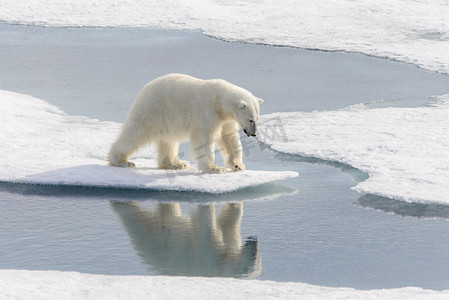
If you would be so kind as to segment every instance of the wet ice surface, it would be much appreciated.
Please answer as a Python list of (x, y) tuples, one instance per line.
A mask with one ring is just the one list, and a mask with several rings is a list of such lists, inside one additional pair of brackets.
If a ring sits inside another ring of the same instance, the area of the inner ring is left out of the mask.
[[(257, 245), (248, 246), (255, 255), (246, 260), (247, 274), (256, 274), (259, 259), (261, 274), (256, 278), (283, 281), (294, 281), (329, 286), (348, 286), (358, 288), (382, 288), (412, 286), (439, 289), (448, 289), (449, 244), (446, 240), (449, 225), (440, 206), (429, 205), (408, 207), (388, 199), (359, 194), (351, 190), (366, 175), (344, 165), (270, 152), (255, 142), (242, 137), (245, 145), (245, 160), (247, 167), (255, 169), (299, 171), (301, 177), (283, 181), (281, 185), (252, 188), (220, 197), (204, 194), (98, 189), (0, 184), (0, 197), (2, 216), (0, 223), (0, 268), (52, 270), (65, 270), (106, 274), (185, 274), (183, 267), (152, 263), (161, 253), (154, 254), (138, 245), (146, 239), (164, 239), (166, 233), (157, 230), (149, 234), (146, 225), (126, 225), (129, 219), (117, 211), (117, 201), (125, 210), (140, 213), (143, 224), (163, 225), (163, 216), (173, 217), (161, 207), (160, 201), (182, 211), (181, 224), (191, 224), (191, 234), (204, 231), (216, 241), (198, 237), (189, 245), (182, 243), (186, 226), (169, 221), (170, 229), (180, 236), (170, 241), (174, 256), (199, 247), (208, 256), (237, 258), (243, 251), (247, 237), (257, 237)], [(428, 95), (448, 93), (448, 78), (406, 65), (352, 54), (312, 52), (262, 46), (226, 43), (206, 38), (196, 33), (117, 29), (47, 29), (3, 25), (0, 49), (0, 89), (20, 92), (42, 98), (58, 106), (71, 115), (80, 115), (112, 121), (122, 121), (129, 107), (143, 84), (157, 76), (170, 72), (182, 72), (205, 78), (223, 78), (248, 89), (266, 100), (261, 108), (263, 114), (278, 111), (309, 111), (317, 109), (332, 110), (363, 102), (382, 99), (381, 106), (414, 106), (426, 103)], [(227, 237), (241, 242), (227, 247), (217, 217), (231, 203), (235, 203), (233, 226), (235, 231)], [(222, 259), (219, 268), (234, 266), (232, 260)], [(208, 214), (200, 214), (205, 225), (199, 226), (198, 214), (199, 210), (208, 210)], [(211, 212), (214, 208), (217, 215), (216, 219)], [(243, 276), (239, 270), (234, 276)], [(209, 270), (213, 263), (203, 268)]]

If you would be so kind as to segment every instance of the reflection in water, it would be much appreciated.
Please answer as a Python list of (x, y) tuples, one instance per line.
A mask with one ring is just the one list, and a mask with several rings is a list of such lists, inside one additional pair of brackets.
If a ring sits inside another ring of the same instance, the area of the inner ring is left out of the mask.
[(242, 246), (240, 230), (241, 219), (243, 214), (243, 203), (226, 203), (222, 205), (216, 217), (215, 210), (215, 205), (196, 205), (188, 217), (182, 215), (180, 203), (158, 203), (154, 209), (150, 210), (140, 207), (138, 202), (119, 202), (111, 201), (112, 207), (120, 217), (124, 226), (128, 233), (134, 247), (143, 261), (153, 271), (161, 275), (217, 276), (232, 277), (254, 277), (259, 275), (261, 271), (261, 259), (259, 253), (257, 237), (249, 237)]
[(447, 205), (437, 204), (411, 203), (378, 196), (371, 194), (367, 194), (361, 197), (354, 203), (361, 206), (366, 207), (372, 208), (383, 211), (389, 213), (393, 213), (402, 216), (408, 216), (420, 218), (449, 218), (449, 206)]

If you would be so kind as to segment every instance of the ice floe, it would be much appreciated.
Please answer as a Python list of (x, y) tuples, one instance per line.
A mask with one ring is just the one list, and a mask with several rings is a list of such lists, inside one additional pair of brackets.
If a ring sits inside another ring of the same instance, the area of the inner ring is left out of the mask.
[(323, 299), (430, 299), (447, 299), (449, 295), (449, 290), (437, 291), (409, 287), (393, 289), (361, 290), (341, 287), (323, 287), (300, 283), (294, 283), (252, 280), (194, 277), (148, 276), (114, 276), (85, 274), (73, 272), (46, 271), (6, 270), (0, 270), (0, 295), (6, 295), (6, 299), (43, 299), (47, 300), (58, 299), (180, 299), (188, 300), (193, 299)]
[(154, 0), (118, 1), (114, 0), (92, 1), (26, 0), (28, 1), (1, 1), (0, 20), (15, 24), (29, 24), (49, 26), (64, 26), (149, 27), (172, 29), (199, 30), (208, 35), (231, 41), (240, 41), (314, 49), (355, 52), (412, 63), (423, 68), (449, 74), (449, 29), (447, 19), (449, 12), (449, 4), (443, 0), (428, 1), (386, 0), (355, 1), (349, 0), (334, 1), (326, 0), (309, 1), (305, 0), (260, 1), (223, 0), (196, 0), (182, 1)]
[(0, 181), (18, 183), (61, 185), (71, 185), (97, 187), (132, 188), (143, 189), (181, 191), (193, 191), (211, 193), (223, 193), (233, 191), (247, 187), (298, 176), (297, 172), (283, 171), (267, 171), (249, 170), (242, 172), (229, 172), (225, 174), (206, 174), (198, 172), (194, 168), (178, 171), (158, 170), (151, 149), (145, 149), (133, 160), (139, 167), (128, 169), (108, 166), (106, 159), (108, 149), (118, 133), (121, 124), (110, 122), (103, 122), (85, 117), (67, 115), (56, 107), (44, 101), (30, 96), (3, 91), (0, 91), (0, 103), (2, 107), (0, 118), (4, 124), (0, 134), (0, 151), (2, 155), (0, 159)]
[(357, 184), (355, 188), (358, 191), (411, 202), (449, 204), (449, 95), (435, 97), (426, 107), (404, 108), (377, 108), (369, 109), (360, 105), (336, 111), (295, 112), (262, 115), (258, 139), (277, 151), (311, 157), (348, 164), (369, 174), (369, 178)]

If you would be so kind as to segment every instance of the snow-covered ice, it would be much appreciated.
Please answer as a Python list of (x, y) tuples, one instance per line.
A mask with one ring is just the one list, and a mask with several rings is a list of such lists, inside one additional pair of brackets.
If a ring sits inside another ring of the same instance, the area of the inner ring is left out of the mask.
[(449, 25), (447, 21), (449, 14), (449, 3), (444, 0), (427, 1), (411, 0), (372, 0), (364, 1), (342, 0), (325, 0), (309, 1), (305, 0), (259, 1), (225, 0), (195, 0), (183, 1), (153, 0), (119, 1), (115, 0), (93, 1), (84, 0), (76, 1), (42, 0), (30, 1), (0, 0), (0, 20), (15, 24), (33, 24), (49, 26), (74, 26), (151, 27), (177, 29), (199, 30), (209, 35), (231, 41), (240, 41), (335, 51), (343, 51), (356, 52), (408, 62), (430, 70), (449, 74)]
[(133, 188), (159, 190), (194, 191), (212, 193), (224, 193), (247, 187), (298, 176), (297, 172), (283, 171), (278, 172), (249, 170), (242, 172), (229, 172), (225, 174), (206, 174), (198, 172), (193, 168), (180, 171), (171, 171), (158, 169), (150, 149), (146, 149), (147, 153), (141, 152), (142, 155), (134, 160), (138, 167), (130, 169), (107, 166), (106, 155), (111, 144), (115, 140), (121, 124), (110, 122), (103, 122), (85, 117), (70, 116), (44, 101), (30, 96), (0, 90), (0, 103), (2, 107), (0, 118), (3, 122), (3, 127), (0, 133), (0, 151), (2, 155), (0, 159), (0, 181), (19, 183), (30, 183), (60, 185), (74, 185), (100, 187)]
[(384, 108), (370, 109), (361, 104), (337, 111), (294, 112), (263, 115), (261, 119), (260, 130), (259, 140), (269, 145), (275, 150), (286, 153), (314, 157), (329, 161), (334, 161), (350, 165), (369, 174), (369, 179), (358, 183), (355, 189), (359, 191), (411, 202), (449, 204), (449, 122), (449, 94), (436, 97), (426, 107), (406, 108)]
[(215, 278), (187, 277), (148, 276), (114, 276), (83, 274), (74, 272), (45, 271), (0, 270), (0, 299), (43, 299), (47, 300), (56, 299), (183, 299), (313, 299), (419, 299), (447, 299), (449, 295), (449, 290), (439, 291), (426, 290), (421, 288), (409, 288), (366, 290), (357, 290), (350, 288), (335, 288), (310, 285), (302, 283), (286, 283), (267, 281)]

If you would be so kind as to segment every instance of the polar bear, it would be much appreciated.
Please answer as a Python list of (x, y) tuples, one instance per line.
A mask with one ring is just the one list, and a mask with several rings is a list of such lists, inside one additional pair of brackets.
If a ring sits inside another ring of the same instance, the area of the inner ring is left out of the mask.
[(245, 170), (242, 158), (242, 148), (237, 127), (242, 127), (245, 134), (249, 136), (256, 136), (257, 131), (256, 126), (260, 112), (259, 104), (264, 101), (256, 97), (248, 91), (221, 79), (203, 80), (186, 75), (178, 74), (170, 74), (158, 78), (150, 82), (143, 88), (129, 112), (118, 139), (113, 144), (108, 155), (110, 165), (121, 167), (135, 167), (134, 163), (128, 161), (129, 157), (141, 147), (150, 143), (156, 143), (158, 167), (164, 169), (184, 169), (189, 167), (188, 162), (180, 160), (178, 156), (178, 147), (180, 142), (190, 139), (190, 152), (200, 171), (214, 173), (226, 173), (226, 167), (218, 167), (215, 163), (215, 144), (219, 148), (227, 167), (235, 171)]

